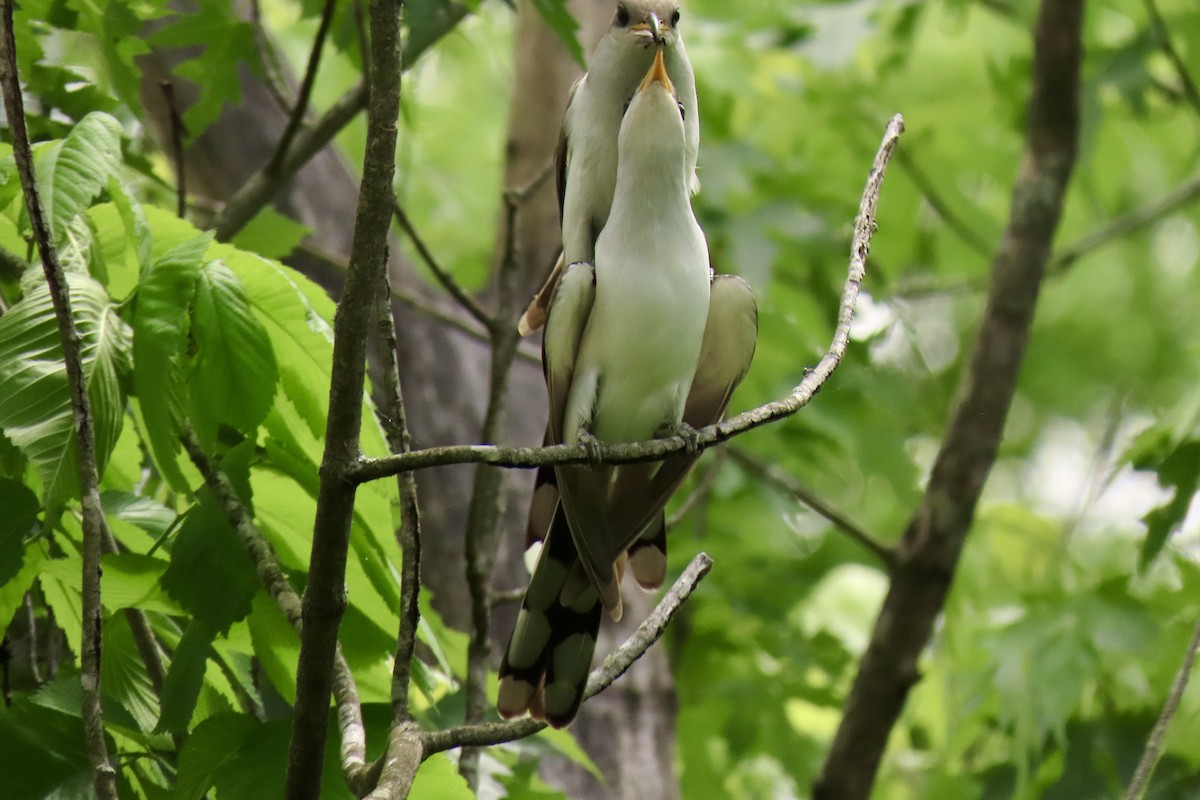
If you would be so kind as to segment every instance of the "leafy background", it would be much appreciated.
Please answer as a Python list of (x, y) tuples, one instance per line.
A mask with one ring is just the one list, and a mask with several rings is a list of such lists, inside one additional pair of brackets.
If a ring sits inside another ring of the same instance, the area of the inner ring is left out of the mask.
[[(718, 563), (666, 640), (679, 695), (678, 766), (683, 797), (802, 798), (817, 774), (887, 583), (883, 567), (800, 500), (749, 470), (748, 459), (771, 463), (883, 542), (895, 542), (918, 498), (963, 370), (1022, 149), (1034, 3), (1025, 0), (801, 3), (691, 1), (684, 23), (702, 106), (701, 192), (695, 204), (719, 270), (743, 274), (757, 290), (762, 326), (755, 364), (734, 402), (739, 411), (784, 394), (828, 344), (858, 192), (886, 117), (901, 110), (908, 128), (883, 194), (868, 280), (848, 361), (800, 416), (739, 439), (708, 492), (672, 533), (675, 569), (703, 547)], [(303, 590), (331, 359), (332, 302), (306, 277), (280, 263), (305, 232), (280, 213), (264, 213), (230, 246), (175, 218), (171, 163), (146, 130), (136, 57), (152, 45), (207, 44), (175, 73), (205, 87), (183, 119), (194, 136), (239, 96), (236, 67), (270, 71), (251, 27), (223, 0), (205, 0), (143, 40), (142, 25), (167, 13), (164, 0), (30, 0), (19, 7), (16, 27), (42, 183), (57, 243), (69, 270), (98, 434), (106, 516), (122, 551), (104, 556), (105, 717), (128, 797), (251, 797), (282, 783), (298, 643), (178, 442), (185, 420), (234, 481), (297, 589)], [(1120, 795), (1162, 704), (1200, 609), (1200, 522), (1188, 513), (1200, 476), (1198, 216), (1186, 202), (1056, 268), (1046, 284), (1007, 434), (917, 687), (892, 738), (875, 798), (1100, 798)], [(28, 227), (8, 146), (0, 144), (0, 300), (0, 615), (17, 643), (31, 613), (40, 633), (39, 682), (11, 643), (13, 687), (0, 719), (0, 793), (7, 797), (84, 796), (91, 790), (78, 701), (80, 528), (66, 386), (49, 299), (29, 261)], [(406, 77), (397, 189), (432, 250), (470, 288), (486, 287), (512, 77), (513, 13), (503, 2), (483, 2)], [(1057, 241), (1059, 253), (1182, 186), (1198, 197), (1200, 115), (1139, 1), (1098, 0), (1087, 7), (1083, 145)], [(371, 743), (385, 730), (399, 579), (393, 488), (383, 481), (358, 494), (342, 641), (364, 699)], [(420, 719), (443, 722), (457, 710), (466, 642), (427, 608), (423, 637), (435, 657), (418, 674)], [(1186, 799), (1200, 794), (1200, 687), (1187, 691), (1148, 796)], [(484, 795), (553, 797), (531, 768), (547, 747), (585, 759), (562, 735), (489, 752)], [(321, 3), (269, 1), (261, 15), (286, 64), (303, 67)], [(313, 97), (320, 110), (361, 76), (353, 15), (340, 13)], [(1165, 0), (1159, 5), (1188, 72), (1200, 77), (1200, 11), (1191, 0)], [(172, 657), (160, 692), (148, 676), (123, 609), (141, 609)], [(454, 797), (468, 794), (447, 757), (425, 764), (413, 797)], [(348, 163), (362, 163), (360, 122), (337, 139)], [(346, 796), (331, 743), (323, 796)], [(378, 426), (367, 424), (364, 450), (386, 452)], [(567, 34), (560, 2), (541, 3)]]

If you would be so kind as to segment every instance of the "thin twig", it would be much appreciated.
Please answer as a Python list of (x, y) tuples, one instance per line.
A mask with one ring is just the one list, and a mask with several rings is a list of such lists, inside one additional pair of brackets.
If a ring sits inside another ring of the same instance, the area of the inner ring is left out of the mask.
[(490, 331), (495, 325), (495, 318), (481, 306), (475, 298), (460, 285), (451, 273), (442, 266), (419, 235), (398, 199), (393, 199), (393, 213), (397, 222), (410, 239), (425, 264), (455, 301), (473, 318)]
[(745, 469), (779, 490), (795, 498), (824, 518), (853, 541), (876, 556), (889, 569), (894, 565), (896, 556), (893, 549), (881, 543), (838, 511), (827, 504), (801, 483), (798, 479), (777, 467), (754, 456), (738, 447), (730, 447), (728, 451), (732, 459)]
[[(602, 692), (629, 669), (661, 636), (682, 605), (709, 571), (713, 563), (710, 557), (702, 552), (693, 558), (689, 565), (647, 618), (620, 648), (612, 653), (590, 673), (584, 694), (585, 701)], [(527, 717), (511, 721), (463, 726), (421, 734), (426, 757), (434, 753), (458, 747), (472, 746), (477, 747), (489, 746), (527, 737), (545, 728), (545, 723)]]
[(298, 91), (295, 103), (288, 117), (287, 124), (276, 149), (266, 169), (267, 174), (272, 175), (278, 171), (307, 112), (312, 91), (324, 46), (338, 0), (325, 0), (320, 21), (312, 45), (304, 76)]
[(19, 81), (13, 22), (13, 0), (1, 0), (0, 7), (3, 29), (0, 33), (0, 80), (16, 163), (32, 230), (41, 259), (58, 326), (70, 393), (78, 462), (83, 522), (80, 680), (82, 687), (82, 715), (85, 739), (97, 796), (103, 800), (117, 798), (116, 771), (109, 759), (101, 706), (100, 679), (102, 619), (100, 557), (106, 526), (100, 499), (94, 427), (83, 368), (80, 336), (72, 315), (68, 284), (58, 257), (39, 194)]
[[(343, 95), (311, 126), (297, 133), (286, 157), (273, 174), (268, 174), (265, 167), (246, 181), (214, 219), (211, 226), (220, 241), (228, 241), (250, 221), (306, 163), (327, 145), (367, 104), (368, 95), (367, 84), (364, 80)], [(405, 50), (403, 66), (406, 70), (419, 56), (467, 15), (469, 8), (465, 3), (456, 1), (448, 4), (436, 18), (436, 24), (421, 32), (421, 36), (410, 36)]]
[[(695, 442), (696, 448), (703, 449), (758, 427), (792, 415), (809, 403), (838, 366), (847, 348), (854, 309), (865, 272), (865, 262), (876, 225), (875, 213), (885, 171), (903, 129), (903, 118), (897, 114), (889, 123), (864, 190), (854, 232), (849, 269), (840, 304), (837, 324), (829, 349), (818, 363), (787, 396), (699, 430)], [(617, 464), (659, 460), (666, 456), (682, 452), (690, 445), (679, 436), (634, 443), (601, 443), (598, 447), (599, 462), (584, 445), (555, 445), (537, 448), (499, 447), (487, 445), (459, 445), (416, 450), (407, 454), (376, 459), (361, 459), (346, 477), (351, 480), (362, 482), (391, 476), (399, 472), (458, 463), (476, 463), (513, 468), (534, 468), (545, 465), (596, 463)]]
[[(419, 602), (421, 559), (421, 532), (420, 509), (415, 475), (411, 472), (397, 476), (401, 521), (396, 535), (402, 553), (399, 622), (391, 695), (394, 725), (411, 719), (409, 704), (409, 687), (420, 615)], [(390, 283), (386, 269), (381, 276), (383, 284), (379, 299), (378, 333), (383, 353), (383, 397), (384, 429), (392, 453), (406, 453), (413, 448), (408, 427), (399, 373), (396, 329), (390, 302)]]
[(1149, 737), (1124, 797), (1124, 800), (1141, 800), (1147, 789), (1154, 769), (1160, 757), (1169, 728), (1186, 689), (1200, 645), (1200, 621), (1198, 621), (1180, 667), (1174, 679), (1170, 692), (1158, 719)]
[(1084, 236), (1056, 253), (1047, 268), (1053, 275), (1063, 272), (1081, 258), (1111, 242), (1143, 229), (1161, 220), (1170, 214), (1200, 198), (1200, 174), (1186, 181), (1160, 198), (1114, 220), (1103, 227)]
[(36, 615), (31, 591), (27, 591), (24, 596), (23, 601), (26, 617), (26, 624), (28, 632), (28, 655), (30, 666), (30, 675), (35, 684), (39, 686), (42, 684), (42, 678), (40, 673)]
[[(470, 724), (481, 722), (488, 708), (487, 685), (491, 655), (490, 634), (491, 605), (490, 598), (491, 576), (499, 544), (499, 524), (503, 490), (503, 471), (482, 466), (476, 471), (469, 509), (465, 539), (466, 575), (470, 599), (472, 625), (468, 651), (465, 723)], [(480, 437), (482, 442), (494, 442), (500, 437), (509, 375), (521, 338), (515, 325), (494, 323), (490, 328), (492, 336), (491, 367), (487, 407)], [(506, 194), (504, 198), (505, 224), (498, 276), (498, 312), (494, 320), (510, 320), (516, 316), (515, 277), (518, 271), (516, 248), (518, 201)], [(466, 749), (459, 759), (459, 770), (473, 790), (478, 788), (478, 750)]]
[(709, 495), (722, 466), (728, 455), (728, 448), (718, 450), (699, 478), (690, 492), (671, 516), (665, 520), (665, 526), (668, 531), (676, 526), (703, 500)]
[(175, 163), (176, 173), (177, 216), (182, 219), (186, 217), (187, 208), (186, 165), (183, 149), (183, 139), (187, 132), (178, 108), (172, 80), (165, 79), (160, 82), (160, 89), (166, 104), (170, 129), (172, 156)]
[(974, 230), (955, 210), (953, 205), (945, 200), (930, 179), (915, 161), (911, 155), (902, 150), (896, 153), (895, 159), (897, 164), (907, 175), (948, 228), (952, 231), (972, 250), (985, 258), (991, 258), (992, 247), (983, 235)]
[[(1064, 274), (1081, 259), (1106, 245), (1151, 226), (1178, 210), (1200, 199), (1200, 174), (1189, 179), (1158, 199), (1113, 220), (1064, 247), (1054, 254), (1046, 267), (1048, 275), (1056, 276)], [(914, 281), (900, 287), (891, 295), (891, 299), (913, 299), (933, 295), (942, 296), (978, 292), (986, 288), (986, 277), (947, 283), (933, 283), (922, 281)]]
[(290, 113), (291, 105), (285, 96), (285, 88), (284, 72), (278, 52), (263, 24), (259, 0), (250, 0), (249, 8), (251, 21), (262, 62), (265, 86), (279, 110), (285, 115)]
[[(259, 582), (295, 630), (300, 633), (303, 626), (302, 600), (288, 580), (272, 545), (253, 522), (251, 510), (246, 507), (227, 476), (211, 462), (193, 433), (188, 429), (181, 437), (183, 447), (223, 511), (227, 521), (241, 542), (254, 566)], [(338, 707), (338, 719), (341, 738), (341, 761), (347, 784), (353, 788), (365, 786), (364, 775), (369, 768), (365, 756), (365, 732), (356, 684), (339, 646), (334, 661), (333, 693)]]
[(1171, 63), (1179, 79), (1183, 94), (1195, 112), (1200, 115), (1200, 91), (1190, 74), (1186, 63), (1172, 41), (1169, 30), (1154, 0), (1142, 0), (1148, 15), (1158, 37), (1161, 49)]

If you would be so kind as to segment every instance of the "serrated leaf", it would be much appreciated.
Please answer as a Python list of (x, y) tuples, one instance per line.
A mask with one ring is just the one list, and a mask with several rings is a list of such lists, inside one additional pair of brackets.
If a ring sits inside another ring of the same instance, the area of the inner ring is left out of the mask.
[(32, 586), (40, 571), (41, 565), (44, 559), (43, 545), (39, 543), (34, 543), (24, 549), (22, 566), (16, 574), (7, 581), (0, 581), (0, 619), (7, 620), (12, 620), (17, 610), (23, 603), (25, 594)]
[(181, 492), (189, 489), (177, 462), (186, 401), (186, 375), (190, 329), (190, 310), (195, 292), (200, 264), (211, 237), (206, 235), (182, 242), (154, 261), (140, 282), (134, 325), (133, 349), (134, 361), (134, 388), (140, 402), (152, 455), (163, 476), (174, 489)]
[[(19, 574), (23, 564), (26, 538), (35, 532), (40, 505), (36, 495), (21, 482), (0, 477), (0, 508), (3, 512), (0, 516), (0, 587)], [(6, 621), (10, 617), (0, 617)]]
[(213, 441), (219, 425), (226, 425), (252, 436), (269, 411), (275, 394), (278, 375), (275, 358), (268, 335), (252, 311), (244, 289), (237, 277), (223, 262), (214, 260), (199, 269), (192, 314), (192, 338), (195, 344), (195, 354), (189, 376), (189, 416), (201, 441)]
[(144, 732), (152, 731), (159, 714), (159, 701), (152, 682), (140, 655), (127, 619), (124, 614), (116, 614), (105, 620), (102, 631), (101, 687), (104, 694), (128, 712), (136, 723), (138, 729)]
[(586, 69), (582, 48), (577, 37), (579, 25), (568, 8), (565, 0), (532, 0), (532, 4), (547, 25), (559, 38), (573, 59), (578, 63), (580, 67)]
[(1145, 569), (1161, 551), (1172, 534), (1179, 529), (1187, 515), (1192, 499), (1200, 485), (1200, 441), (1187, 441), (1172, 450), (1157, 465), (1158, 482), (1162, 487), (1174, 490), (1172, 498), (1167, 503), (1148, 512), (1142, 519), (1148, 529), (1139, 554), (1139, 569)]
[(214, 630), (202, 620), (194, 619), (189, 622), (174, 652), (163, 685), (161, 715), (155, 728), (156, 732), (185, 733), (191, 719), (203, 684), (209, 654), (214, 636)]
[(235, 758), (249, 735), (259, 727), (259, 723), (247, 714), (220, 713), (212, 716), (200, 723), (188, 736), (180, 753), (175, 795), (178, 800), (199, 800), (212, 788), (217, 774), (224, 765)]
[(255, 652), (267, 677), (281, 697), (290, 704), (295, 704), (297, 662), (300, 642), (299, 635), (273, 600), (264, 593), (260, 593), (254, 597), (252, 613), (249, 618), (249, 626)]
[(234, 236), (232, 243), (235, 247), (273, 259), (285, 259), (308, 235), (311, 229), (268, 206), (260, 212), (240, 231)]
[(103, 605), (109, 610), (129, 608), (179, 615), (183, 610), (166, 593), (160, 584), (160, 580), (169, 563), (155, 557), (128, 552), (120, 553), (107, 553), (102, 556), (103, 579), (101, 584)]
[[(161, 579), (162, 587), (195, 618), (203, 620), (216, 631), (227, 631), (232, 623), (245, 617), (250, 611), (252, 599), (259, 588), (256, 572), (243, 547), (211, 493), (205, 488), (199, 494), (199, 503), (182, 524), (172, 546), (170, 564)], [(220, 591), (213, 591), (218, 584)]]
[(0, 717), (0, 753), (4, 754), (4, 769), (0, 781), (6, 798), (41, 798), (79, 783), (79, 775), (87, 779), (80, 788), (90, 789), (91, 771), (86, 749), (82, 721), (78, 714), (65, 713), (37, 702), (38, 696), (65, 682), (78, 682), (78, 676), (63, 675), (55, 682), (44, 687), (35, 695), (18, 698)]
[(100, 112), (93, 112), (84, 117), (63, 140), (45, 145), (37, 150), (36, 167), (43, 206), (56, 243), (62, 242), (70, 225), (92, 202), (119, 172), (122, 163), (120, 143), (122, 130), (119, 122), (110, 115)]
[(184, 113), (183, 120), (186, 129), (192, 137), (199, 136), (219, 115), (225, 103), (237, 104), (241, 101), (240, 68), (249, 67), (255, 74), (262, 74), (255, 28), (237, 15), (232, 4), (218, 0), (200, 0), (195, 13), (175, 15), (173, 21), (153, 34), (148, 41), (156, 47), (176, 47), (201, 46), (200, 53), (175, 67), (174, 74), (202, 86), (206, 89)]
[(175, 512), (153, 499), (128, 492), (106, 490), (101, 493), (101, 505), (105, 514), (119, 518), (155, 536), (161, 535), (173, 524), (177, 516)]
[(474, 796), (463, 777), (459, 773), (453, 762), (444, 753), (438, 753), (422, 763), (415, 776), (410, 794), (414, 798), (437, 798), (441, 800), (472, 800)]
[[(39, 285), (0, 319), (0, 427), (33, 463), (42, 480), (44, 502), (51, 503), (77, 495), (79, 483), (77, 449), (74, 439), (74, 423), (57, 322), (48, 288)], [(94, 424), (97, 466), (101, 476), (122, 427), (124, 403), (118, 374), (129, 371), (130, 333), (128, 326), (119, 318), (102, 287), (87, 275), (70, 275), (68, 281), (72, 311), (81, 341), (81, 354)]]

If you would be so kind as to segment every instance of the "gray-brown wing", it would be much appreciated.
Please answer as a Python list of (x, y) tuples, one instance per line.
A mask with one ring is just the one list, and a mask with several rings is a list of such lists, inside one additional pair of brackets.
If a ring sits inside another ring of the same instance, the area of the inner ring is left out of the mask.
[[(748, 284), (739, 277), (728, 275), (714, 276), (711, 288), (709, 311), (697, 369), (684, 409), (683, 421), (698, 430), (722, 419), (734, 391), (744, 377), (751, 363), (757, 339), (758, 321), (756, 302)], [(682, 482), (696, 458), (679, 454), (666, 460), (657, 471), (650, 477), (630, 472), (619, 475), (613, 489), (613, 507), (621, 515), (613, 522), (645, 536), (658, 537), (656, 518), (670, 497)]]

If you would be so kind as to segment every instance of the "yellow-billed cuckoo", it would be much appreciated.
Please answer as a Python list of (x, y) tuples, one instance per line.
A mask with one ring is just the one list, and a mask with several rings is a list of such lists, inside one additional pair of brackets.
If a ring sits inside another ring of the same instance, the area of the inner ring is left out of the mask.
[(678, 0), (620, 0), (611, 23), (594, 50), (588, 72), (572, 86), (555, 159), (563, 251), (545, 283), (518, 322), (523, 336), (543, 327), (549, 299), (566, 265), (593, 261), (596, 239), (608, 216), (616, 185), (618, 133), (626, 105), (650, 66), (655, 49), (661, 44), (667, 72), (684, 113), (686, 172), (692, 194), (699, 190), (696, 168), (700, 134), (695, 82), (679, 26), (681, 13)]
[[(595, 263), (572, 263), (564, 272), (550, 302), (542, 353), (550, 400), (550, 439), (556, 443), (637, 441), (705, 426), (721, 418), (732, 393), (750, 365), (757, 334), (757, 312), (751, 289), (737, 277), (711, 275), (705, 238), (690, 209), (688, 140), (683, 115), (658, 47), (652, 66), (629, 103), (619, 130), (616, 185), (610, 214), (595, 243)], [(509, 718), (527, 711), (560, 727), (570, 722), (578, 709), (592, 658), (602, 609), (619, 619), (622, 607), (619, 582), (627, 559), (637, 582), (650, 589), (662, 584), (666, 560), (660, 547), (637, 548), (638, 542), (663, 536), (663, 506), (684, 477), (695, 456), (687, 452), (656, 464), (561, 466), (555, 469), (560, 495), (548, 526), (548, 532), (500, 669), (499, 712)]]

